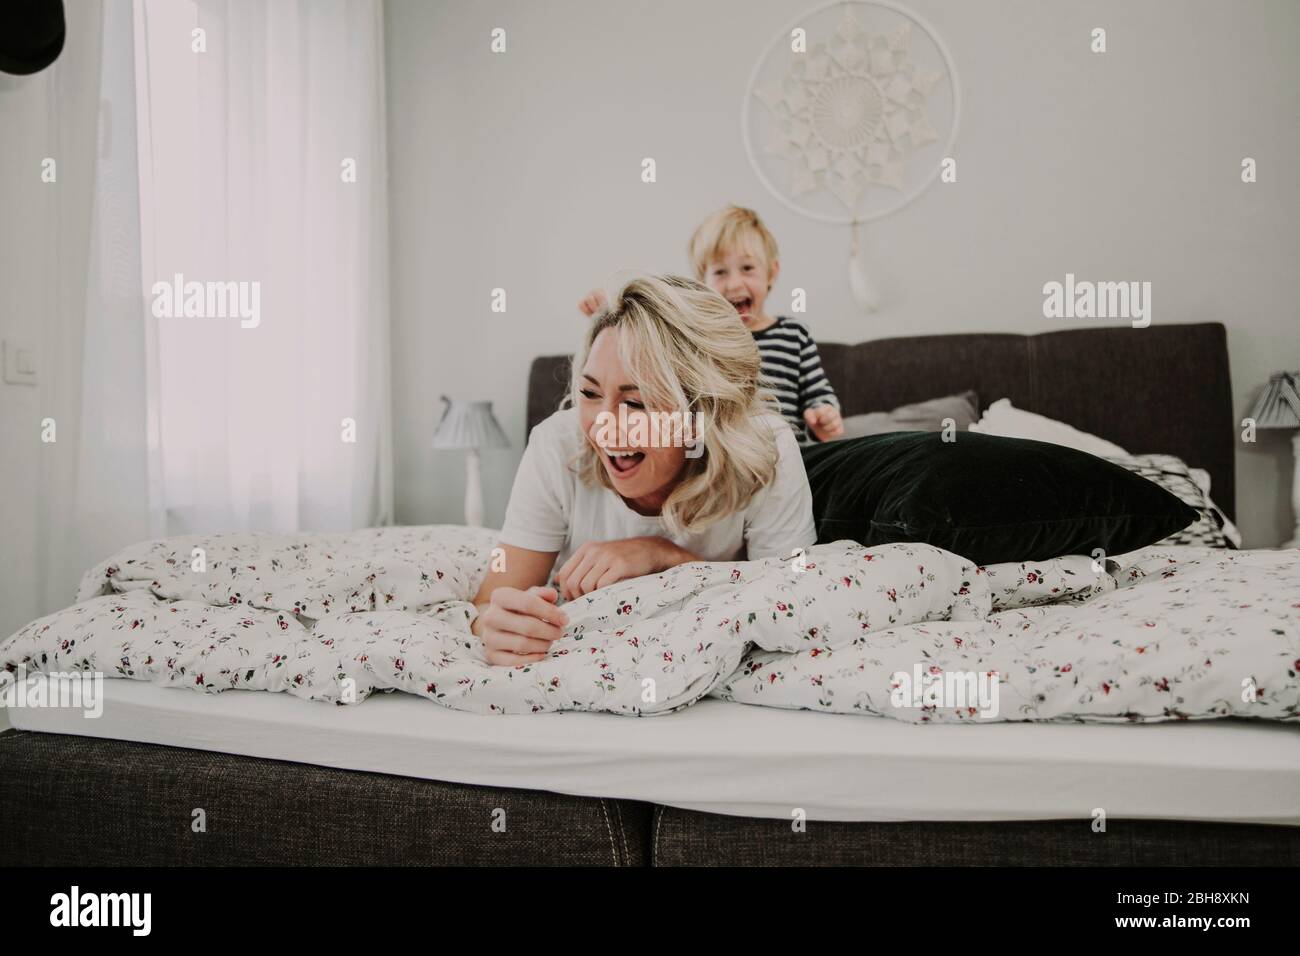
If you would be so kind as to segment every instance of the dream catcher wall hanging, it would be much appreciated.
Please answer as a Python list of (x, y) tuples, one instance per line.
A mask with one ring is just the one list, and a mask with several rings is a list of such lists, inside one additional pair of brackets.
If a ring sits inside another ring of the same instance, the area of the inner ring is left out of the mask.
[(771, 43), (756, 63), (742, 105), (742, 128), (747, 155), (759, 179), (786, 207), (815, 220), (850, 227), (849, 283), (856, 301), (869, 312), (878, 306), (878, 296), (863, 263), (859, 227), (902, 209), (936, 180), (956, 138), (961, 96), (951, 56), (933, 28), (916, 14), (889, 0), (836, 0), (813, 9), (792, 21)]

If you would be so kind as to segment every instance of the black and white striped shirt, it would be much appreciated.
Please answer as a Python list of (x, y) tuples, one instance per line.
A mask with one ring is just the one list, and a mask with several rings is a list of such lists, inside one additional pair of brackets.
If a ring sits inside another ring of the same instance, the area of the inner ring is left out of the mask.
[(772, 326), (752, 333), (760, 352), (762, 369), (761, 385), (771, 391), (778, 401), (781, 415), (790, 423), (800, 444), (813, 440), (803, 419), (805, 409), (827, 404), (839, 407), (839, 402), (823, 370), (817, 346), (805, 326), (789, 318), (777, 317)]

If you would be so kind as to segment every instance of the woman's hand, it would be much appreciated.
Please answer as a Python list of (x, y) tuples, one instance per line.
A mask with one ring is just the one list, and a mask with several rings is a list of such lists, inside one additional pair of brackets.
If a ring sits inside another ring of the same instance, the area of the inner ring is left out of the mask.
[(578, 548), (556, 575), (556, 581), (565, 600), (571, 600), (602, 587), (630, 578), (662, 571), (674, 566), (699, 559), (694, 555), (665, 538), (649, 536), (602, 542), (587, 542)]
[(520, 666), (541, 660), (547, 656), (552, 642), (563, 635), (568, 616), (555, 606), (557, 595), (555, 588), (536, 586), (523, 590), (505, 586), (495, 588), (491, 593), (490, 602), (473, 623), (471, 630), (482, 638), (487, 662), (496, 665)]
[(810, 429), (819, 441), (827, 441), (841, 437), (844, 431), (842, 418), (838, 409), (831, 405), (825, 404), (805, 410), (803, 416)]

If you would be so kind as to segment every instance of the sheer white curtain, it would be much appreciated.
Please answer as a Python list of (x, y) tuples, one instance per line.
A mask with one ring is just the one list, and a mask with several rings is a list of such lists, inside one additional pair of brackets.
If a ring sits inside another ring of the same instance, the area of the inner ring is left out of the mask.
[(238, 530), (338, 530), (390, 522), (392, 491), (382, 10), (379, 0), (317, 0), (301, 3), (229, 0), (135, 0), (136, 74), (144, 291), (154, 305), (153, 283), (236, 283), (257, 316), (222, 317), (186, 315), (180, 302), (146, 314), (154, 356), (148, 388), (154, 433), (155, 479), (166, 533)]
[[(36, 504), (29, 522), (13, 521), (6, 553), (22, 571), (29, 537), (37, 575), (16, 578), (13, 626), (70, 604), (82, 571), (131, 542), (189, 531), (346, 529), (391, 521), (391, 439), (382, 20), (379, 0), (320, 0), (310, 3), (161, 0), (102, 0), (69, 7), (69, 42), (59, 62), (43, 75), (6, 88), (38, 152), (58, 159), (58, 185), (44, 186), (48, 209), (32, 225), (39, 240), (22, 275), (13, 275), (13, 301), (40, 316), (40, 381), (13, 417), (24, 435), (47, 434), (56, 441), (31, 439)], [(260, 323), (243, 329), (238, 318), (154, 317), (151, 285), (178, 274), (199, 282), (261, 282)], [(39, 166), (23, 155), (22, 176)]]
[(131, 0), (108, 0), (101, 6), (86, 4), (69, 13), (70, 42), (49, 76), (51, 110), (59, 116), (48, 148), (60, 163), (54, 213), (40, 226), (52, 239), (47, 273), (36, 278), (50, 289), (50, 311), (43, 326), (38, 414), (53, 424), (55, 441), (39, 446), (35, 516), (38, 595), (30, 618), (70, 605), (83, 571), (125, 544), (162, 533), (161, 511), (155, 495), (150, 494), (146, 337), (141, 276)]

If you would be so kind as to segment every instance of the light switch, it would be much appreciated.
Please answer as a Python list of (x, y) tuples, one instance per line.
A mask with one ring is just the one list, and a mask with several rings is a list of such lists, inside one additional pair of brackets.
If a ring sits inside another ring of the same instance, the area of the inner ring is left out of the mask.
[(26, 344), (22, 344), (12, 339), (3, 340), (3, 380), (5, 384), (24, 385), (36, 385), (38, 380), (34, 347)]

